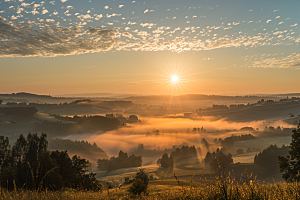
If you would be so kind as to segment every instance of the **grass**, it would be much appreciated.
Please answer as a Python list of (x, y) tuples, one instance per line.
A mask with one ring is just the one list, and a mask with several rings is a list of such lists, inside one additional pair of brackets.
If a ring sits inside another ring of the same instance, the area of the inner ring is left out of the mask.
[(285, 183), (261, 184), (254, 181), (256, 180), (250, 180), (249, 182), (239, 183), (238, 182), (227, 178), (227, 179), (215, 181), (210, 183), (194, 183), (190, 181), (180, 181), (181, 185), (177, 184), (176, 180), (155, 180), (149, 182), (148, 193), (146, 196), (136, 197), (132, 197), (127, 191), (129, 185), (118, 188), (107, 190), (106, 189), (100, 192), (79, 191), (73, 190), (55, 191), (57, 192), (46, 191), (38, 193), (38, 192), (22, 190), (8, 191), (1, 189), (0, 195), (0, 199), (25, 200), (55, 200), (59, 199), (66, 200), (79, 200), (83, 199), (87, 200), (98, 199), (102, 200), (119, 199), (152, 199), (181, 200), (188, 199), (192, 200), (197, 199), (209, 199), (230, 200), (245, 199), (252, 200), (257, 199), (261, 200), (282, 199), (300, 199), (300, 183)]
[(164, 169), (165, 168), (160, 168), (154, 172), (160, 179), (170, 178), (174, 178), (174, 173), (178, 176), (191, 176), (191, 174), (196, 174), (207, 175), (211, 174), (211, 170), (197, 169), (190, 167), (193, 165), (188, 165), (181, 168), (177, 167), (172, 168), (168, 168)]

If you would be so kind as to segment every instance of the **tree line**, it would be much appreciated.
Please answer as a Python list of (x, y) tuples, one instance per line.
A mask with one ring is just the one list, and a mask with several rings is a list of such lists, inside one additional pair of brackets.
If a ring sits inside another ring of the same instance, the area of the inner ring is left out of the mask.
[(93, 190), (98, 190), (101, 188), (101, 184), (95, 178), (96, 173), (88, 173), (87, 170), (89, 163), (89, 161), (76, 155), (71, 158), (66, 151), (52, 151), (48, 150), (48, 143), (47, 136), (44, 132), (39, 136), (35, 133), (29, 133), (26, 137), (21, 134), (14, 145), (10, 147), (8, 138), (0, 135), (0, 172), (1, 186), (11, 190), (16, 187), (33, 190), (42, 190), (46, 189), (51, 190), (58, 190), (67, 187), (76, 189)]
[(286, 156), (288, 155), (289, 147), (284, 145), (281, 146), (283, 147), (279, 147), (276, 145), (271, 145), (266, 149), (265, 149), (261, 152), (255, 155), (254, 159), (254, 163), (262, 166), (270, 170), (274, 170), (279, 171), (278, 156)]
[(114, 118), (109, 118), (102, 116), (89, 116), (83, 115), (85, 116), (78, 116), (76, 115), (72, 117), (66, 116), (65, 117), (58, 114), (53, 114), (54, 117), (59, 120), (63, 120), (65, 121), (77, 123), (79, 126), (83, 127), (87, 130), (110, 130), (118, 128), (120, 125), (121, 127), (121, 123), (118, 119)]
[(35, 107), (1, 107), (0, 109), (0, 113), (3, 113), (7, 115), (16, 115), (27, 116), (31, 116), (38, 112), (37, 108)]
[(241, 135), (233, 135), (229, 137), (227, 137), (224, 139), (218, 138), (220, 139), (214, 139), (214, 143), (217, 144), (221, 145), (223, 147), (230, 147), (234, 145), (234, 142), (239, 141), (243, 141), (247, 140), (256, 139), (256, 137), (250, 134), (243, 134)]
[(118, 155), (118, 157), (116, 157), (114, 156), (109, 159), (98, 159), (97, 164), (97, 169), (102, 171), (103, 170), (111, 171), (116, 169), (132, 167), (138, 167), (142, 166), (142, 157), (140, 156), (136, 156), (133, 154), (129, 155), (121, 150)]
[(73, 141), (68, 139), (55, 138), (53, 139), (49, 139), (49, 149), (58, 149), (63, 150), (61, 149), (68, 150), (78, 151), (87, 152), (100, 152), (106, 154), (104, 150), (98, 147), (96, 143), (95, 142), (92, 144), (87, 141), (82, 140), (80, 141), (76, 141), (78, 140)]
[(185, 160), (191, 158), (197, 157), (197, 151), (194, 145), (190, 147), (188, 146), (183, 146), (180, 148), (176, 148), (174, 152), (173, 150), (170, 155), (170, 156), (166, 153), (162, 155), (162, 157), (157, 160), (157, 165), (158, 165), (164, 168), (168, 168), (173, 167), (175, 162), (177, 162)]

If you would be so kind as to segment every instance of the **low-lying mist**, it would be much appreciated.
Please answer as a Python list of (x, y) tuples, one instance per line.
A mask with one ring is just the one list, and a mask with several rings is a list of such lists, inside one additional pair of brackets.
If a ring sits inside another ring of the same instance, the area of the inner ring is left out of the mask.
[[(243, 127), (251, 127), (255, 129), (263, 130), (267, 126), (291, 128), (295, 126), (286, 123), (280, 120), (278, 121), (267, 121), (245, 122), (230, 122), (223, 120), (215, 120), (212, 118), (203, 118), (200, 120), (194, 120), (186, 118), (144, 118), (140, 124), (131, 124), (116, 130), (110, 131), (103, 133), (89, 133), (69, 136), (68, 139), (75, 140), (86, 140), (92, 143), (94, 142), (110, 156), (115, 156), (121, 150), (128, 152), (137, 148), (139, 143), (143, 143), (146, 149), (150, 149), (163, 150), (167, 148), (169, 149), (176, 145), (194, 145), (201, 148), (202, 146), (201, 141), (203, 138), (212, 143), (215, 138), (223, 138), (235, 135), (248, 134), (250, 133), (259, 137), (256, 132), (246, 131), (239, 131)], [(193, 127), (199, 128), (203, 127), (206, 132), (193, 131)]]

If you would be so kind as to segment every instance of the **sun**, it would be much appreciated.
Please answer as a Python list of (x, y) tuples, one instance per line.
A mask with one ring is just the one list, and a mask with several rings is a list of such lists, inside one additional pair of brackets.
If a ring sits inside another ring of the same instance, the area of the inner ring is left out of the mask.
[(185, 66), (186, 65), (175, 64), (172, 66), (167, 66), (164, 68), (162, 68), (162, 69), (164, 73), (161, 73), (158, 75), (162, 77), (158, 83), (161, 83), (157, 86), (160, 87), (165, 86), (166, 92), (165, 90), (165, 94), (175, 95), (179, 95), (187, 92), (190, 89), (185, 85), (188, 81), (189, 83), (189, 75), (187, 75), (188, 72)]
[(171, 82), (176, 83), (180, 80), (179, 79), (177, 75), (172, 75), (171, 78)]

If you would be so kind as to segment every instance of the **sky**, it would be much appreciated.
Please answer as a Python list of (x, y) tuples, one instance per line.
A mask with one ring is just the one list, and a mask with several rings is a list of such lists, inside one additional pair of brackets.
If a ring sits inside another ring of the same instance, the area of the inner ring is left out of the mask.
[[(0, 93), (26, 92), (55, 95), (89, 93), (122, 93), (146, 95), (179, 94), (214, 94), (227, 95), (284, 93), (299, 92), (300, 45), (300, 0), (252, 0), (151, 0), (146, 1), (134, 0), (30, 0), (0, 0)], [(172, 75), (178, 76), (178, 83), (171, 82)]]

